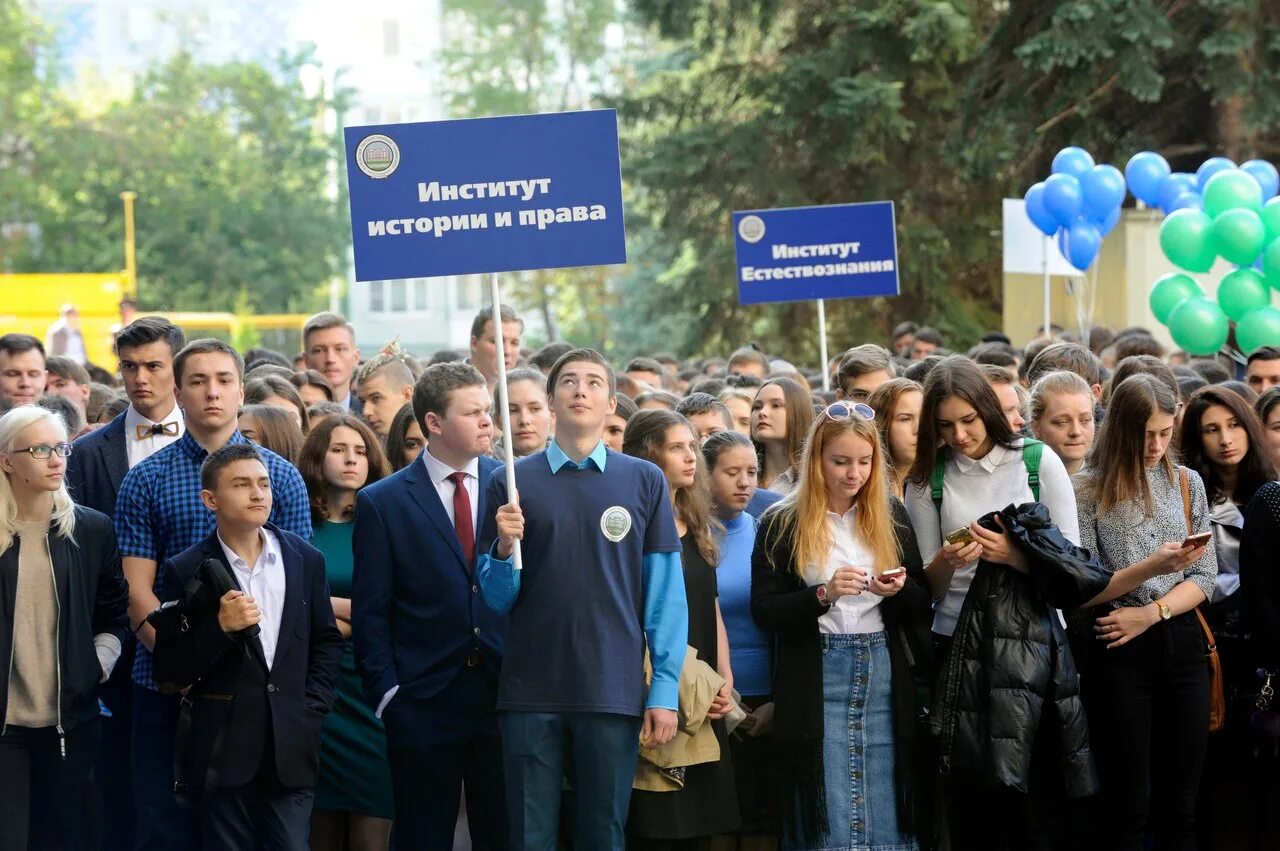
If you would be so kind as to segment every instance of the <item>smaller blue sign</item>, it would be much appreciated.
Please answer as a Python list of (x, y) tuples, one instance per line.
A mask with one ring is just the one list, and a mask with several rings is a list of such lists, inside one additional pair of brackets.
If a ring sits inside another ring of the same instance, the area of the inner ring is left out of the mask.
[(344, 128), (356, 280), (365, 281), (626, 263), (626, 253), (616, 112), (612, 109)]
[(740, 304), (899, 295), (899, 286), (894, 209), (891, 201), (734, 212), (732, 217)]

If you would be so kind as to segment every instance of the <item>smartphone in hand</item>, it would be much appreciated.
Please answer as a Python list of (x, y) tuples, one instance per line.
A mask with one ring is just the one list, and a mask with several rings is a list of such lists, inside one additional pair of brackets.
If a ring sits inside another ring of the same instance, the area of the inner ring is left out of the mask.
[(1203, 546), (1213, 539), (1212, 532), (1205, 532), (1188, 536), (1182, 543), (1182, 548), (1193, 548)]
[(966, 526), (957, 529), (949, 533), (945, 539), (948, 544), (968, 544), (974, 541), (972, 531)]

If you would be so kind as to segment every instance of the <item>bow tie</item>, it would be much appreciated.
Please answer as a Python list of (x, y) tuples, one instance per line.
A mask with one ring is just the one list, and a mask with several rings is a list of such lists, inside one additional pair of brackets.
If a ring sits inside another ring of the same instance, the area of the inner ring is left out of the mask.
[(146, 439), (154, 435), (161, 435), (176, 436), (178, 433), (178, 423), (176, 422), (156, 423), (149, 425), (136, 425), (136, 436), (138, 440)]

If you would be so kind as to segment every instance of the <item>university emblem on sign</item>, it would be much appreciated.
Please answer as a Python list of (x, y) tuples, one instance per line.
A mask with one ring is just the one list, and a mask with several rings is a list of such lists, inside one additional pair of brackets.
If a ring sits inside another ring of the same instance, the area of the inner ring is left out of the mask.
[(752, 244), (759, 242), (765, 236), (765, 224), (761, 217), (754, 215), (750, 215), (741, 219), (739, 223), (738, 230), (740, 237), (745, 241)]
[(375, 179), (383, 179), (394, 173), (400, 162), (400, 152), (398, 146), (390, 137), (380, 134), (374, 134), (363, 139), (357, 147), (355, 157), (357, 165), (364, 174)]
[(602, 532), (607, 539), (615, 543), (623, 540), (632, 527), (632, 518), (627, 510), (619, 506), (607, 508), (601, 518), (600, 524)]

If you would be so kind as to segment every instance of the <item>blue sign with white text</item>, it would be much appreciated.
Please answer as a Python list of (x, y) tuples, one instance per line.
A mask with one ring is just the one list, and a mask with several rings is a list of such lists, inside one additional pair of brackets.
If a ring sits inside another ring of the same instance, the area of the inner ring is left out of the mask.
[(740, 304), (807, 300), (899, 295), (894, 207), (891, 201), (734, 212), (732, 217)]
[(344, 128), (356, 279), (365, 281), (626, 263), (626, 253), (616, 112), (612, 110), (585, 111)]

